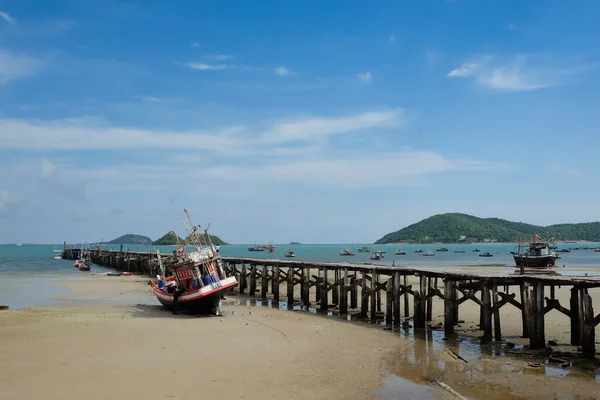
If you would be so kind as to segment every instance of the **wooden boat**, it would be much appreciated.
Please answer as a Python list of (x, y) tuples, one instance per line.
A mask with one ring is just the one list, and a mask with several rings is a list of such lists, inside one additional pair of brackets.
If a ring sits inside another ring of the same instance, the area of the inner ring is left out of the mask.
[(430, 251), (426, 251), (428, 252), (424, 252), (420, 255), (425, 256), (435, 256), (435, 253), (434, 253)]
[(448, 252), (448, 249), (444, 247), (438, 249), (435, 251), (442, 252)]
[(383, 258), (383, 256), (380, 252), (376, 251), (372, 251), (370, 255), (370, 259), (373, 260), (379, 260)]
[(85, 260), (81, 263), (80, 263), (78, 267), (80, 271), (90, 271), (92, 266), (92, 265), (91, 261), (87, 260)]
[[(223, 267), (223, 261), (214, 246), (208, 233), (208, 229), (204, 229), (204, 233), (198, 233), (199, 227), (192, 224), (187, 209), (183, 209), (192, 228), (188, 230), (188, 239), (179, 247), (174, 261), (169, 265), (163, 266), (161, 260), (159, 251), (157, 249), (161, 275), (157, 275), (157, 279), (151, 283), (153, 293), (160, 303), (175, 314), (180, 312), (187, 313), (209, 313), (220, 315), (220, 303), (222, 298), (237, 282), (235, 276), (227, 276)], [(186, 245), (194, 246), (195, 250), (185, 253)]]
[(398, 250), (394, 253), (397, 255), (406, 255), (406, 252), (401, 250)]
[(479, 257), (493, 257), (493, 254), (489, 253), (490, 252), (484, 252), (486, 253), (481, 253), (480, 252)]
[(595, 253), (596, 252), (600, 252), (600, 248), (594, 248)]
[(265, 248), (261, 247), (255, 245), (255, 246), (248, 247), (248, 251), (265, 251)]
[(465, 250), (455, 250), (454, 253), (465, 253)]
[(367, 246), (363, 246), (358, 249), (358, 252), (370, 252), (373, 250), (369, 247)]
[(295, 257), (295, 254), (293, 250), (291, 249), (287, 251), (284, 255), (286, 257), (291, 258)]
[(342, 250), (340, 250), (340, 256), (352, 256), (356, 255), (352, 252), (351, 248), (346, 248)]
[(472, 252), (480, 252), (480, 249), (476, 248), (477, 249), (473, 249)]
[(423, 253), (423, 250), (421, 249), (414, 249), (413, 252), (418, 253)]
[(558, 257), (557, 253), (550, 252), (550, 246), (547, 242), (543, 242), (538, 234), (536, 234), (533, 242), (529, 243), (527, 251), (521, 251), (522, 246), (520, 240), (519, 243), (517, 254), (513, 255), (515, 262), (518, 267), (539, 268), (549, 268), (555, 266), (555, 261)]

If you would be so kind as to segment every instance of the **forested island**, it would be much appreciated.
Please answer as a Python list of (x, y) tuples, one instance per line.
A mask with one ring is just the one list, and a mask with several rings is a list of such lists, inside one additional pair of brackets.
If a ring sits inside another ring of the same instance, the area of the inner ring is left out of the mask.
[(433, 216), (394, 232), (387, 234), (374, 243), (379, 244), (406, 242), (420, 243), (435, 242), (447, 243), (474, 242), (516, 242), (520, 236), (523, 240), (530, 240), (537, 233), (546, 239), (553, 239), (559, 241), (569, 241), (582, 240), (595, 242), (600, 240), (600, 222), (558, 224), (546, 226), (541, 226), (495, 218), (481, 218), (467, 214), (455, 213), (447, 213)]
[[(179, 243), (183, 243), (185, 239), (178, 236), (174, 231), (171, 231), (154, 241), (149, 237), (135, 234), (127, 234), (106, 243), (109, 244), (124, 244), (147, 245), (176, 245)], [(224, 241), (217, 236), (213, 235), (209, 235), (214, 245), (228, 245), (228, 243)]]

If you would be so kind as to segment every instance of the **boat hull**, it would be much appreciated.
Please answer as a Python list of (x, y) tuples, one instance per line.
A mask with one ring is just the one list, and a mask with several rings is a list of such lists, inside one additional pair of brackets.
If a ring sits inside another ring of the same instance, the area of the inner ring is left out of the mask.
[(186, 314), (217, 314), (220, 300), (238, 283), (235, 277), (229, 277), (218, 282), (218, 284), (210, 284), (196, 290), (182, 293), (178, 299), (177, 305), (175, 308), (174, 293), (168, 293), (157, 287), (157, 281), (152, 284), (153, 293), (159, 302), (166, 308), (171, 311), (175, 311)]
[(555, 266), (555, 257), (549, 255), (547, 256), (533, 256), (513, 255), (513, 257), (517, 266), (521, 266), (533, 268), (547, 268)]

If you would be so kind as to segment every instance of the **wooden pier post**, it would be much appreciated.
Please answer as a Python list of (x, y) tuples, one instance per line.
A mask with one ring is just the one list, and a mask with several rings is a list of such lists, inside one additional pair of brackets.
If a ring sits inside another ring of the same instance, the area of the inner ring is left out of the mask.
[(530, 349), (536, 350), (537, 349), (542, 349), (545, 347), (544, 318), (545, 313), (544, 300), (544, 286), (542, 282), (536, 282), (532, 289), (532, 294), (529, 300), (529, 308), (532, 313), (528, 315), (529, 321), (529, 333)]
[(358, 308), (358, 293), (357, 284), (358, 286), (357, 277), (357, 272), (355, 271), (352, 276), (350, 283), (351, 287), (350, 290), (350, 309), (354, 309)]
[(581, 345), (583, 357), (589, 359), (595, 359), (595, 330), (594, 313), (592, 305), (592, 297), (586, 293), (582, 296), (583, 312), (583, 322), (584, 320)]
[(257, 277), (257, 266), (254, 264), (251, 265), (250, 282), (249, 295), (251, 296), (255, 296), (257, 283), (256, 281)]
[(498, 300), (498, 293), (497, 284), (494, 282), (492, 285), (492, 305), (493, 309), (494, 327), (494, 341), (502, 341), (501, 329), (500, 314), (500, 309), (498, 305), (499, 301)]
[(482, 342), (485, 343), (492, 341), (492, 312), (490, 291), (487, 280), (485, 280), (482, 288), (483, 298), (483, 306), (481, 307), (483, 312), (483, 327), (482, 325), (483, 333)]
[(322, 271), (321, 273), (322, 268), (318, 267), (320, 268), (317, 268), (317, 278), (315, 284), (315, 302), (320, 304), (321, 300), (322, 276)]
[(320, 308), (323, 312), (328, 310), (328, 272), (327, 268), (323, 268), (322, 274), (321, 287), (321, 297)]
[(529, 305), (530, 301), (529, 294), (529, 288), (527, 282), (520, 282), (520, 291), (522, 310), (521, 308), (522, 320), (522, 338), (529, 338), (530, 333), (529, 324), (529, 315), (530, 309)]
[(344, 268), (343, 277), (341, 284), (339, 303), (340, 307), (340, 315), (347, 315), (348, 311), (348, 291), (349, 277), (348, 268)]
[(273, 295), (274, 301), (278, 302), (279, 300), (280, 277), (280, 269), (279, 265), (275, 265), (272, 269), (272, 275), (273, 273), (272, 280), (272, 288), (271, 290)]
[(287, 297), (288, 309), (293, 309), (294, 297), (294, 268), (290, 266), (289, 268), (288, 266), (287, 277)]
[(243, 294), (247, 286), (247, 277), (246, 279), (247, 273), (246, 264), (242, 262), (239, 285), (239, 294)]
[(410, 314), (409, 296), (408, 289), (407, 276), (406, 273), (403, 277), (404, 295), (404, 318), (408, 318)]
[(455, 314), (454, 309), (455, 305), (454, 300), (452, 293), (455, 287), (455, 282), (447, 278), (446, 277), (444, 284), (444, 329), (446, 337), (454, 334), (454, 330), (455, 320), (454, 321)]
[(386, 314), (385, 318), (386, 322), (386, 326), (391, 327), (393, 323), (393, 315), (394, 293), (394, 275), (389, 275), (386, 285)]
[(369, 292), (367, 286), (367, 274), (366, 270), (362, 270), (361, 289), (361, 314), (363, 317), (367, 317), (369, 308)]
[(393, 305), (393, 309), (394, 307), (393, 314), (394, 314), (393, 318), (395, 326), (400, 324), (400, 288), (401, 284), (400, 277), (401, 276), (399, 271), (394, 272), (394, 282)]
[(340, 271), (337, 267), (334, 271), (334, 282), (331, 288), (332, 296), (332, 305), (339, 305), (339, 286), (341, 283), (340, 275)]
[(370, 321), (374, 324), (377, 320), (377, 291), (378, 293), (377, 286), (378, 279), (377, 272), (373, 268), (371, 278), (371, 300), (370, 298), (371, 304)]
[(302, 272), (302, 277), (301, 292), (302, 302), (303, 306), (308, 307), (310, 306), (309, 291), (310, 293), (310, 267), (303, 267)]
[(580, 317), (579, 308), (579, 287), (575, 286), (570, 289), (571, 294), (570, 301), (570, 321), (571, 331), (570, 329), (571, 337), (571, 345), (576, 346), (581, 345)]
[[(433, 300), (433, 296), (430, 296), (432, 285), (432, 278), (428, 276), (427, 281), (427, 302), (426, 317), (426, 321), (432, 321), (432, 312)], [(437, 283), (437, 278), (435, 278), (435, 282)]]
[(263, 265), (261, 277), (261, 296), (262, 300), (267, 298), (268, 288), (268, 283), (269, 279), (268, 272), (268, 267), (265, 265)]
[(427, 277), (421, 274), (419, 276), (420, 286), (418, 296), (415, 292), (414, 301), (414, 313), (415, 311), (414, 320), (414, 324), (415, 328), (425, 328), (426, 320), (426, 281)]

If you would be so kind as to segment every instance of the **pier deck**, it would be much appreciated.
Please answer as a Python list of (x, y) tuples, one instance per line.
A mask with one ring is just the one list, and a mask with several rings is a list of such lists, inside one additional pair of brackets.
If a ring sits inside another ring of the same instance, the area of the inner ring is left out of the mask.
[[(595, 339), (595, 328), (600, 322), (600, 315), (595, 315), (589, 290), (600, 287), (600, 277), (565, 276), (541, 271), (516, 271), (512, 273), (481, 267), (426, 267), (420, 268), (372, 264), (326, 263), (290, 260), (223, 257), (228, 273), (235, 275), (238, 281), (237, 292), (287, 302), (290, 309), (296, 304), (306, 307), (318, 307), (322, 312), (335, 307), (343, 318), (352, 311), (374, 323), (382, 321), (389, 327), (406, 326), (408, 319), (412, 319), (415, 329), (425, 328), (427, 321), (432, 321), (432, 305), (435, 298), (444, 303), (444, 330), (447, 337), (453, 335), (459, 320), (459, 306), (469, 299), (480, 306), (479, 328), (483, 331), (482, 343), (502, 340), (500, 309), (507, 305), (515, 307), (522, 316), (522, 337), (529, 339), (529, 346), (532, 350), (545, 348), (545, 315), (555, 309), (570, 319), (571, 334), (570, 343), (575, 346), (581, 346), (582, 356), (591, 359), (596, 358)], [(159, 271), (157, 252), (130, 252), (119, 250), (93, 249), (87, 250), (93, 263), (122, 271), (127, 271), (153, 276)], [(567, 308), (555, 297), (555, 287), (570, 286), (570, 300)], [(79, 256), (81, 249), (65, 248), (63, 258), (74, 259)], [(173, 254), (160, 254), (162, 261), (168, 263)], [(279, 292), (284, 284), (285, 295)]]

